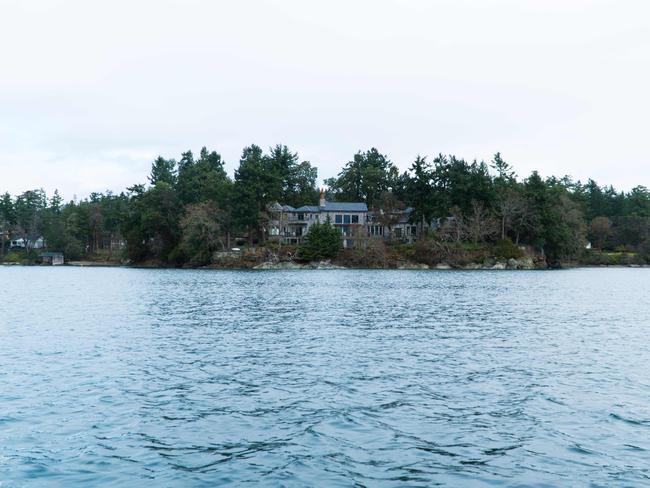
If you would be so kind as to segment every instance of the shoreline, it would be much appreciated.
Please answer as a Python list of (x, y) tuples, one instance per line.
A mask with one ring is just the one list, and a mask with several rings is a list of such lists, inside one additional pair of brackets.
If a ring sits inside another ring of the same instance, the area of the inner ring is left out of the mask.
[[(211, 265), (195, 267), (169, 266), (141, 263), (143, 264), (128, 264), (105, 262), (81, 261), (72, 261), (58, 266), (69, 267), (148, 269), (206, 270), (261, 271), (330, 270), (383, 270), (406, 271), (535, 271), (592, 268), (650, 268), (650, 264), (620, 264), (610, 265), (602, 264), (598, 265), (586, 264), (567, 264), (557, 267), (510, 267), (506, 264), (501, 262), (491, 266), (480, 263), (472, 263), (465, 265), (453, 265), (442, 263), (432, 266), (420, 263), (407, 263), (397, 266), (346, 266), (324, 262), (299, 263), (295, 262), (263, 263), (253, 266), (227, 266)], [(31, 267), (52, 267), (49, 265), (30, 263), (0, 262), (0, 266), (8, 267), (12, 266)]]

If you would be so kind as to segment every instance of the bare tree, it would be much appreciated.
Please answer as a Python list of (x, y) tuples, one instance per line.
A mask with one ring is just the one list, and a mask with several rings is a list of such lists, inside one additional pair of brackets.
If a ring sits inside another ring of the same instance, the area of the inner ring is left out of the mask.
[(450, 209), (450, 215), (444, 221), (438, 231), (438, 233), (443, 240), (461, 242), (465, 235), (464, 217), (461, 210), (458, 206), (455, 206)]
[(393, 227), (400, 222), (400, 218), (405, 207), (404, 203), (397, 199), (393, 193), (389, 191), (386, 191), (381, 194), (375, 211), (378, 217), (377, 220), (382, 226), (388, 228), (388, 236), (392, 239)]
[(500, 196), (496, 206), (496, 212), (500, 220), (501, 239), (505, 239), (509, 230), (511, 229), (514, 220), (525, 211), (526, 204), (524, 199), (522, 197), (516, 190), (509, 188)]
[(486, 209), (480, 202), (472, 201), (472, 212), (465, 218), (463, 222), (467, 236), (471, 239), (474, 244), (484, 240), (487, 238), (492, 237), (498, 233), (498, 224), (496, 220), (489, 210)]

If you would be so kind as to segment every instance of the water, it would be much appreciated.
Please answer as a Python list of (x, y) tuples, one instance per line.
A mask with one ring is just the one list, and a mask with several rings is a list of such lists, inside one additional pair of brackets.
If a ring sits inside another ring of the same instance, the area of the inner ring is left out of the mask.
[(543, 272), (347, 271), (270, 271), (264, 272), (0, 267), (0, 486), (212, 486), (253, 482), (269, 486), (488, 486), (634, 486), (650, 484), (650, 269), (591, 269)]

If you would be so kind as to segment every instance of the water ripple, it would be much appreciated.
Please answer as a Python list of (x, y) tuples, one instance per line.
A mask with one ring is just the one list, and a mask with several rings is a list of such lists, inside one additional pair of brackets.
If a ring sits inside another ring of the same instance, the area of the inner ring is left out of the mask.
[(144, 485), (195, 486), (253, 483), (271, 486), (558, 486), (646, 486), (650, 473), (647, 460), (650, 405), (648, 401), (650, 269), (597, 269), (548, 272), (324, 271), (300, 272), (264, 272), (0, 267), (1, 282), (14, 284), (4, 290), (0, 303), (0, 486)]

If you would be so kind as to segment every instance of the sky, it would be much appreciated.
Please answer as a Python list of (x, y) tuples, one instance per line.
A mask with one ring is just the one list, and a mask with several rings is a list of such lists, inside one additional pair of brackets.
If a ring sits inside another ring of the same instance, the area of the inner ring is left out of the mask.
[(650, 109), (650, 2), (590, 0), (239, 0), (138, 0), (101, 2), (85, 0), (0, 0), (0, 192), (18, 193), (33, 188), (58, 189), (65, 198), (82, 198), (94, 191), (119, 191), (135, 183), (145, 183), (152, 160), (158, 155), (179, 158), (181, 152), (205, 146), (222, 154), (232, 175), (244, 146), (285, 144), (319, 168), (319, 180), (335, 175), (357, 151), (376, 147), (404, 171), (418, 155), (454, 154), (465, 159), (489, 160), (498, 150), (523, 178), (531, 172), (593, 180), (627, 190), (637, 185), (650, 185), (650, 138), (647, 134)]

